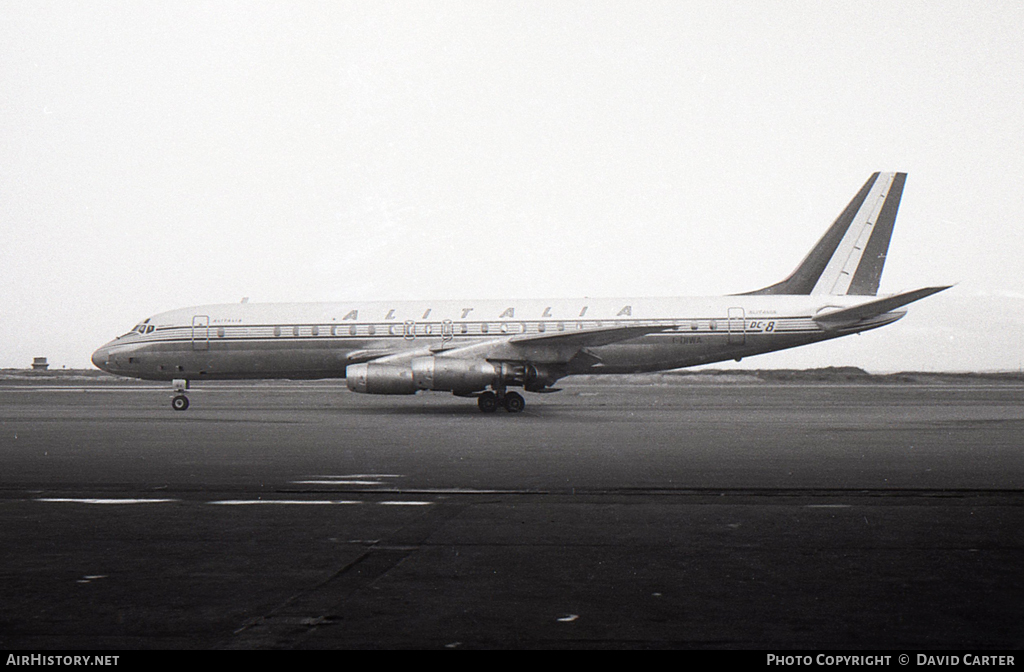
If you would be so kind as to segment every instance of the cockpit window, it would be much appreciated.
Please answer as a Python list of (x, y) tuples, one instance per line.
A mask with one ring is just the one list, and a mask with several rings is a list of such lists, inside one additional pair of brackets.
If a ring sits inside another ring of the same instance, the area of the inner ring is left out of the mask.
[(154, 330), (154, 326), (149, 324), (151, 318), (147, 318), (145, 321), (133, 327), (130, 331), (122, 336), (127, 336), (133, 333), (144, 334), (148, 333)]

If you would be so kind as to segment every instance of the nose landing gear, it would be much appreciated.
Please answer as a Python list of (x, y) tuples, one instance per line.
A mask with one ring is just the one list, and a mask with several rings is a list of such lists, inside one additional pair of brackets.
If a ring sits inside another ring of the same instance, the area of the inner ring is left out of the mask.
[(188, 409), (189, 405), (189, 400), (185, 393), (189, 386), (189, 381), (184, 379), (174, 379), (172, 382), (175, 394), (172, 399), (172, 408), (176, 411), (184, 411)]

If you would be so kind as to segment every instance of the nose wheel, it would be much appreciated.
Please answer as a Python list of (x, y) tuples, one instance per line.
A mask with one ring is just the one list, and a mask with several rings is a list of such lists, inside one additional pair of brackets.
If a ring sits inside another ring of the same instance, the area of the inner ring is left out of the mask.
[(189, 381), (185, 379), (174, 379), (172, 382), (175, 394), (172, 399), (172, 408), (176, 411), (184, 411), (188, 409), (189, 405), (189, 400), (185, 394), (186, 391), (189, 387)]

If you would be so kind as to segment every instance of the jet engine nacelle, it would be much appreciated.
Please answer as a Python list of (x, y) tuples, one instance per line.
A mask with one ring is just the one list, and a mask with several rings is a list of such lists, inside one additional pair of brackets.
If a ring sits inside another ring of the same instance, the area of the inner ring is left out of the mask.
[(459, 394), (467, 394), (491, 387), (522, 386), (529, 390), (540, 389), (557, 379), (558, 373), (546, 368), (542, 371), (533, 365), (513, 362), (493, 362), (485, 360), (469, 360), (433, 357), (420, 357), (405, 363), (372, 362), (349, 365), (346, 370), (346, 383), (349, 389), (355, 392), (374, 394), (413, 394), (420, 390), (450, 391)]

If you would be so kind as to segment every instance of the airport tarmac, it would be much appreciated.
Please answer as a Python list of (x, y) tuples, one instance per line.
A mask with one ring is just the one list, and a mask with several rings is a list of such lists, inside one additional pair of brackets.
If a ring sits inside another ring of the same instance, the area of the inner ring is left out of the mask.
[(343, 382), (207, 384), (193, 390), (188, 412), (171, 411), (169, 386), (99, 383), (0, 385), (0, 647), (7, 649), (655, 648), (740, 649), (1004, 649), (1024, 646), (1024, 386), (1018, 384), (581, 384), (569, 379), (557, 395), (528, 395), (525, 413), (481, 415), (473, 401), (439, 393), (389, 398), (351, 394)]

